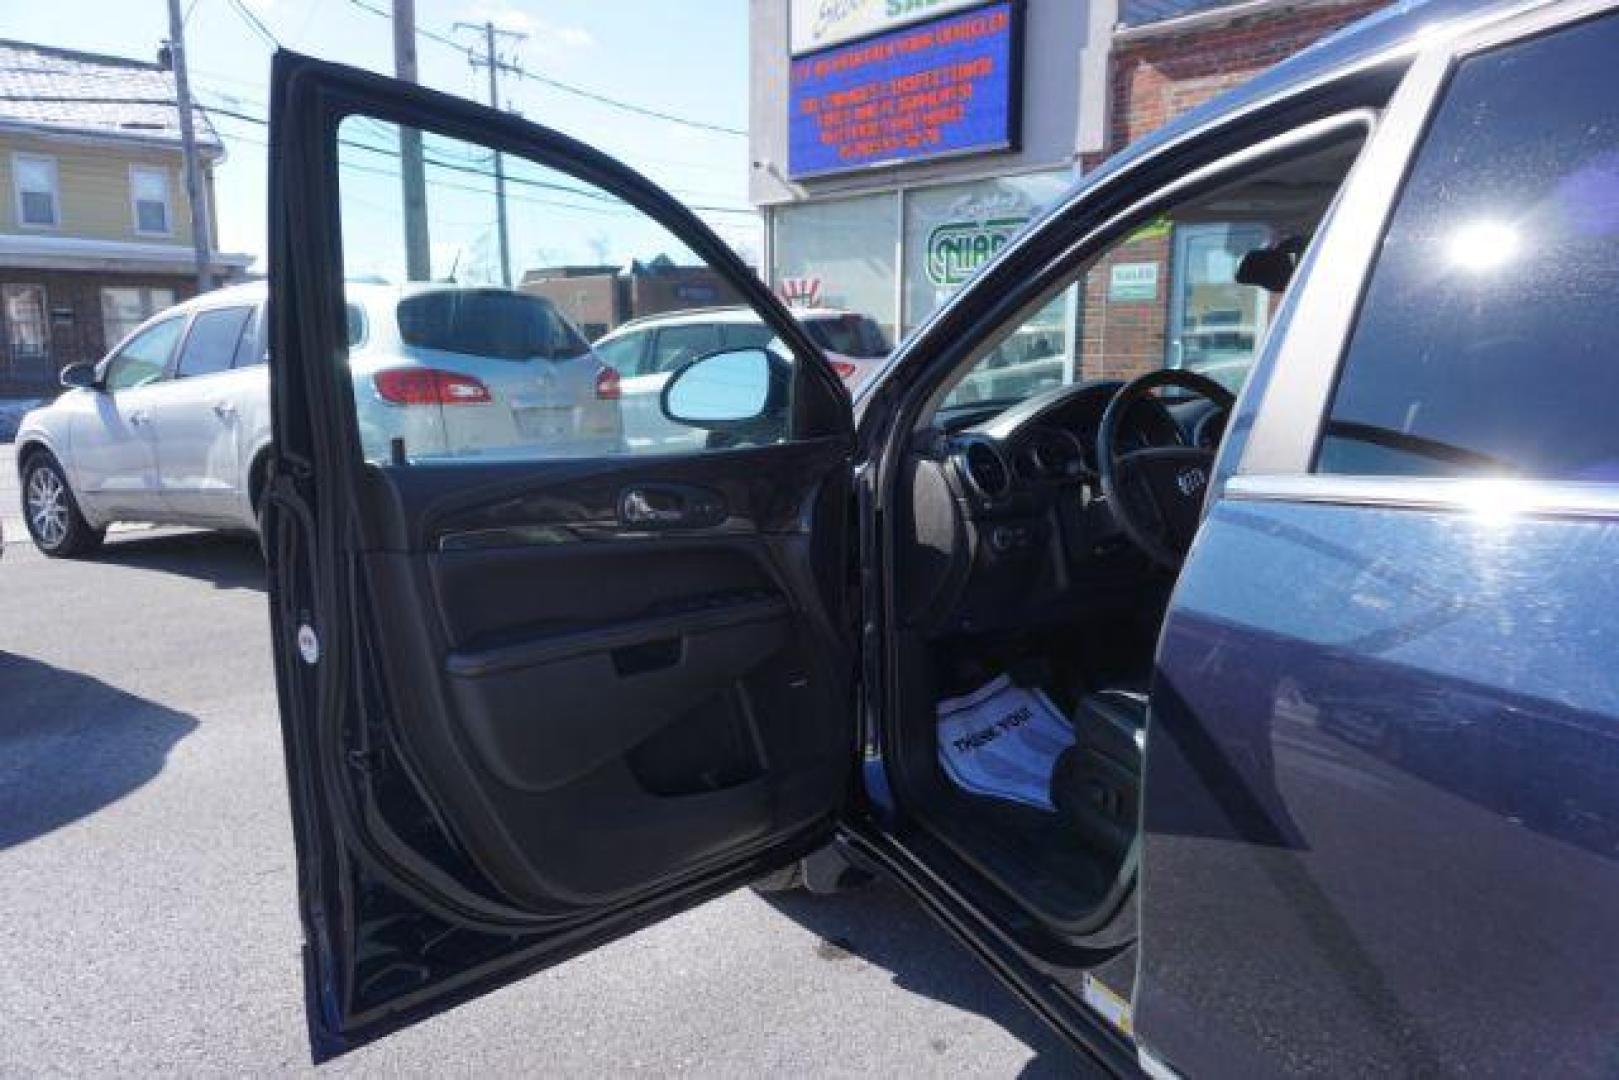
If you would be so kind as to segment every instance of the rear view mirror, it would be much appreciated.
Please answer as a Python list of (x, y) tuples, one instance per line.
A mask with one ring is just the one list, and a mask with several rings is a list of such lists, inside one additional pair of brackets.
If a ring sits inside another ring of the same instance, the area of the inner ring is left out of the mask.
[(62, 386), (71, 389), (93, 389), (97, 387), (97, 377), (94, 365), (87, 363), (74, 363), (64, 367), (60, 372), (59, 379)]
[(743, 349), (710, 354), (695, 360), (676, 371), (668, 380), (662, 392), (661, 404), (665, 417), (677, 423), (702, 428), (721, 428), (754, 420), (763, 414), (770, 400), (772, 360), (763, 349)]

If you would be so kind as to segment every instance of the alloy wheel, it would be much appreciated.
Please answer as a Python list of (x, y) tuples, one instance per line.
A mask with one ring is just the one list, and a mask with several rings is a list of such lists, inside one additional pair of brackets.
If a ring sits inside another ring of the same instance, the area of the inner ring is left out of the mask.
[(55, 471), (47, 466), (39, 466), (30, 472), (27, 488), (27, 509), (34, 534), (43, 546), (53, 548), (59, 546), (67, 536), (69, 510), (65, 486)]

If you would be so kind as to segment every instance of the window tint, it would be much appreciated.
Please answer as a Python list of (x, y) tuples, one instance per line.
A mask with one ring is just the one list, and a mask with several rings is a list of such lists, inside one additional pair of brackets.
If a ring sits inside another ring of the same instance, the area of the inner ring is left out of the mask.
[(670, 372), (699, 357), (720, 350), (718, 329), (714, 324), (702, 323), (666, 327), (658, 331), (654, 351), (647, 371), (652, 372)]
[(408, 346), (486, 358), (516, 361), (577, 357), (588, 351), (588, 345), (574, 328), (543, 298), (495, 289), (444, 289), (405, 297), (398, 302), (397, 314), (401, 340)]
[(352, 350), (365, 342), (367, 327), (363, 310), (357, 303), (347, 303), (346, 308), (346, 333), (348, 345)]
[(724, 347), (728, 349), (757, 348), (767, 347), (776, 337), (774, 330), (762, 323), (734, 323), (722, 325), (721, 330)]
[(252, 313), (238, 341), (233, 360), (233, 366), (239, 368), (265, 363), (266, 357), (266, 350), (263, 344), (263, 313), (264, 309), (262, 305), (252, 309)]
[(245, 327), (249, 320), (251, 308), (243, 306), (223, 308), (199, 312), (194, 318), (179, 357), (176, 370), (177, 377), (199, 376), (226, 370), (231, 367)]
[(104, 384), (108, 390), (116, 391), (145, 385), (161, 380), (185, 322), (184, 317), (172, 317), (149, 327), (131, 339), (109, 365)]
[(889, 347), (880, 329), (874, 321), (864, 316), (849, 314), (840, 316), (825, 316), (808, 318), (803, 321), (812, 339), (824, 349), (854, 358), (875, 359), (888, 355)]
[(600, 359), (624, 376), (632, 376), (640, 373), (641, 360), (649, 335), (642, 333), (628, 333), (620, 337), (607, 341), (598, 342), (593, 348)]
[(1619, 20), (1610, 17), (1468, 60), (1460, 65), (1440, 107), (1390, 225), (1343, 367), (1318, 459), (1318, 472), (1437, 475), (1479, 474), (1619, 482), (1619, 435), (1611, 416), (1619, 396), (1619, 326), (1612, 311), (1619, 292), (1619, 64)]

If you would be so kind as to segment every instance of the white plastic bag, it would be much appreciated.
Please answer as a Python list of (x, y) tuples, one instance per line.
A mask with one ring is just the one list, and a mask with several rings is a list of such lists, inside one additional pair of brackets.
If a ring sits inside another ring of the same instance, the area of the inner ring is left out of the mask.
[(1050, 780), (1057, 757), (1076, 741), (1074, 730), (1043, 692), (1013, 685), (1009, 677), (1003, 675), (968, 695), (939, 702), (937, 709), (937, 736), (940, 764), (953, 782), (970, 793), (1009, 800), (1049, 811), (1054, 810), (1050, 796)]

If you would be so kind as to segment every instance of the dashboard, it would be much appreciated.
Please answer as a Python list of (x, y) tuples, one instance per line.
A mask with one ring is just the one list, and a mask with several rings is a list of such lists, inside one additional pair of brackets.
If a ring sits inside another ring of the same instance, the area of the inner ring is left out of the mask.
[[(1123, 382), (1097, 381), (1056, 388), (999, 410), (987, 406), (941, 414), (920, 438), (909, 469), (911, 557), (901, 560), (901, 607), (909, 622), (933, 632), (983, 631), (1072, 619), (1076, 611), (1104, 604), (1111, 594), (1132, 593), (1153, 574), (1147, 562), (1116, 523), (1099, 486), (1097, 436), (1104, 413)], [(1154, 397), (1138, 400), (1118, 434), (1118, 451), (1177, 445), (1218, 446), (1226, 413), (1200, 399), (1168, 404)]]

